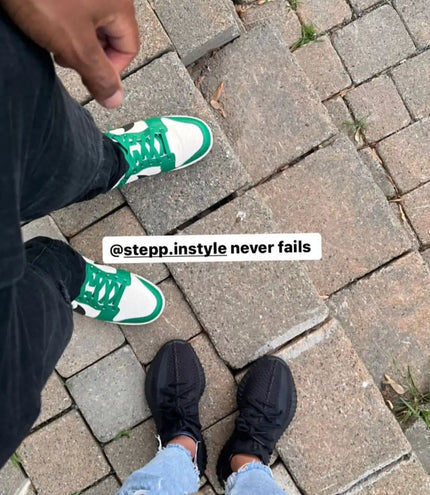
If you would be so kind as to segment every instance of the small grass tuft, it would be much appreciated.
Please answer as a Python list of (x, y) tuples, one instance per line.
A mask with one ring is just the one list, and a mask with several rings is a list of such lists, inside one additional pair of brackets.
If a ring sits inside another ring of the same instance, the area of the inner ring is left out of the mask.
[(301, 26), (301, 36), (296, 42), (291, 45), (291, 51), (294, 51), (303, 46), (320, 40), (317, 39), (317, 32), (315, 26), (311, 24)]
[(288, 0), (289, 5), (292, 11), (297, 11), (300, 2), (298, 1), (300, 0)]
[(17, 468), (19, 468), (21, 465), (22, 467), (22, 461), (18, 453), (16, 452), (14, 452), (11, 457), (10, 460), (13, 466), (14, 466)]
[(344, 126), (346, 126), (351, 137), (353, 137), (356, 142), (364, 141), (364, 134), (367, 127), (367, 122), (368, 116), (344, 122)]
[(123, 430), (116, 435), (115, 440), (126, 437), (126, 438), (130, 438), (131, 434), (131, 430)]

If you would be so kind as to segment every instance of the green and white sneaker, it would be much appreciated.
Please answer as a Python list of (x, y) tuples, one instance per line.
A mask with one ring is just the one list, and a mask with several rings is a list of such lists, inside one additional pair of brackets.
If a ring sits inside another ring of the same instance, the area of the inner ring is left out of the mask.
[(156, 175), (156, 174), (185, 168), (203, 159), (211, 150), (213, 143), (213, 138), (211, 130), (207, 124), (198, 118), (183, 116), (165, 116), (136, 122), (106, 133), (109, 138), (119, 143), (130, 167), (127, 172), (113, 188), (120, 187), (136, 180), (140, 177)]
[(86, 258), (86, 277), (78, 297), (72, 302), (72, 306), (75, 311), (86, 316), (114, 323), (126, 325), (151, 323), (161, 315), (164, 308), (165, 302), (163, 294), (155, 285), (141, 277), (124, 270), (102, 265), (98, 265)]

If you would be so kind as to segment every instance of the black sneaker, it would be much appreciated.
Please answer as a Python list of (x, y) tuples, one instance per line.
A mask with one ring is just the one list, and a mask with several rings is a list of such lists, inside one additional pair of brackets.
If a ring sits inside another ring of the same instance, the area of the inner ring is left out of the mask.
[(242, 380), (238, 388), (237, 397), (239, 412), (234, 432), (225, 445), (220, 454), (217, 465), (217, 474), (222, 487), (232, 472), (230, 463), (233, 456), (237, 454), (247, 454), (257, 456), (263, 464), (267, 465), (276, 443), (293, 418), (296, 410), (297, 399), (295, 385), (290, 369), (282, 359), (274, 356), (265, 356), (254, 362)]
[(201, 474), (206, 468), (207, 457), (205, 444), (203, 440), (199, 418), (199, 402), (205, 387), (205, 378), (202, 366), (192, 346), (183, 340), (174, 340), (165, 344), (158, 352), (149, 368), (146, 379), (145, 388), (146, 398), (152, 413), (163, 448), (170, 440), (179, 435), (186, 435), (198, 442), (195, 461)]

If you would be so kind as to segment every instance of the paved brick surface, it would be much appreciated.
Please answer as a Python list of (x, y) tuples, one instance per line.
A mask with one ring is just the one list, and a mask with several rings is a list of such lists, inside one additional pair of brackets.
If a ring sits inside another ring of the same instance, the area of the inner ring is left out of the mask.
[(197, 320), (185, 299), (175, 283), (171, 278), (161, 283), (159, 286), (165, 297), (166, 303), (165, 308), (161, 316), (153, 323), (146, 325), (131, 325), (123, 326), (122, 329), (127, 339), (140, 361), (146, 364), (150, 362), (164, 343), (174, 339), (180, 339), (187, 340), (195, 336), (201, 332), (201, 328)]
[(236, 38), (240, 33), (236, 20), (232, 14), (231, 10), (223, 0), (214, 0), (210, 2), (203, 0), (193, 0), (186, 4), (172, 0), (152, 0), (156, 12), (174, 44), (176, 49), (185, 65), (191, 64), (211, 50), (218, 48)]
[(103, 195), (100, 195), (89, 201), (75, 204), (52, 213), (52, 216), (64, 235), (68, 237), (72, 236), (82, 230), (124, 203), (124, 198), (118, 190), (115, 190)]
[(420, 47), (428, 46), (430, 43), (430, 11), (428, 2), (425, 0), (394, 0), (394, 4), (406, 23), (415, 40)]
[(415, 119), (419, 119), (428, 116), (430, 112), (430, 51), (427, 51), (422, 54), (407, 61), (393, 70), (393, 77), (397, 87), (411, 113)]
[(426, 249), (422, 254), (423, 258), (427, 263), (430, 267), (430, 249)]
[(301, 0), (298, 4), (297, 12), (303, 24), (312, 24), (316, 26), (319, 31), (325, 31), (333, 27), (351, 19), (352, 12), (348, 4), (345, 0), (322, 0), (318, 2), (311, 0)]
[[(384, 70), (410, 55), (415, 51), (415, 47), (402, 22), (395, 10), (390, 5), (385, 5), (371, 12), (351, 23), (333, 35), (333, 43), (344, 62), (355, 83), (359, 83)], [(381, 32), (390, 34), (381, 36)]]
[(373, 178), (375, 182), (381, 189), (388, 198), (396, 196), (396, 191), (393, 184), (383, 166), (380, 159), (374, 149), (368, 147), (359, 151), (359, 154), (362, 161), (368, 168), (372, 174)]
[(430, 165), (428, 158), (430, 151), (430, 119), (424, 119), (389, 137), (378, 144), (377, 149), (389, 172), (395, 181), (401, 192), (406, 192), (430, 180)]
[(407, 218), (404, 212), (404, 209), (399, 201), (391, 201), (390, 204), (392, 210), (396, 217), (402, 225), (411, 243), (411, 248), (417, 251), (419, 250), (420, 246), (418, 239)]
[(350, 3), (357, 12), (361, 12), (364, 10), (369, 8), (378, 3), (379, 3), (380, 0), (350, 0)]
[(428, 373), (428, 358), (430, 351), (430, 271), (419, 254), (414, 253), (399, 259), (364, 279), (332, 296), (328, 302), (333, 313), (340, 321), (344, 329), (367, 368), (372, 375), (377, 385), (380, 385), (385, 373), (393, 377), (406, 372), (409, 364), (412, 368), (418, 383), (425, 384)]
[(413, 457), (410, 462), (401, 463), (397, 465), (383, 476), (378, 478), (377, 481), (357, 492), (357, 495), (390, 495), (394, 494), (403, 495), (409, 495), (415, 493), (423, 494), (430, 491), (430, 477), (424, 472), (422, 467), (418, 461)]
[(239, 157), (255, 182), (269, 175), (287, 163), (305, 153), (331, 136), (335, 132), (326, 112), (290, 53), (284, 41), (271, 25), (259, 26), (215, 54), (209, 62), (208, 70), (202, 83), (202, 91), (209, 101), (221, 82), (225, 82), (220, 101), (225, 108), (226, 118), (219, 116), (219, 120)]
[(259, 5), (254, 3), (241, 15), (241, 19), (247, 29), (249, 30), (262, 23), (269, 23), (274, 25), (278, 30), (286, 44), (290, 46), (301, 37), (301, 24), (295, 12), (289, 8), (286, 0), (273, 0), (269, 2)]
[(345, 97), (354, 115), (357, 120), (366, 119), (366, 128), (364, 132), (366, 139), (370, 142), (375, 142), (396, 131), (408, 125), (411, 121), (410, 116), (400, 97), (392, 80), (387, 76), (383, 75), (349, 92)]
[(414, 422), (413, 425), (406, 429), (405, 434), (412, 447), (414, 453), (417, 457), (421, 463), (425, 471), (430, 475), (430, 431), (423, 420), (419, 419)]
[(404, 196), (402, 203), (405, 211), (421, 243), (425, 245), (430, 245), (430, 183), (427, 183)]
[(70, 342), (56, 366), (57, 371), (64, 377), (67, 378), (75, 374), (108, 354), (123, 344), (124, 340), (124, 336), (116, 325), (87, 317), (74, 313), (73, 317), (74, 321), (74, 331)]
[[(293, 373), (298, 395), (298, 405), (295, 418), (278, 444), (277, 450), (303, 492), (324, 495), (341, 493), (359, 480), (368, 476), (372, 471), (389, 464), (411, 450), (398, 424), (384, 403), (375, 384), (338, 323), (333, 321), (277, 354), (288, 361)], [(321, 442), (321, 431), (330, 442)]]
[(151, 415), (144, 394), (144, 387), (145, 373), (129, 346), (122, 348), (75, 376), (69, 379), (66, 383), (73, 397), (93, 432), (99, 441), (106, 442), (112, 439), (119, 433), (134, 426)]
[[(99, 263), (103, 264), (102, 247), (102, 241), (103, 237), (112, 235), (121, 236), (144, 236), (146, 233), (133, 213), (130, 208), (126, 206), (103, 219), (76, 236), (71, 241), (71, 246), (84, 256)], [(160, 263), (148, 264), (117, 264), (112, 266), (123, 269), (142, 276), (154, 283), (158, 283), (168, 277), (169, 274), (165, 265)]]
[(314, 43), (309, 44), (295, 51), (294, 54), (299, 64), (309, 78), (322, 101), (332, 96), (350, 86), (351, 80), (340, 59), (332, 45), (328, 36), (324, 36)]
[[(1, 468), (0, 473), (0, 493), (6, 495), (13, 494), (20, 488), (27, 478), (23, 473), (19, 467), (13, 465), (11, 461), (8, 461), (5, 466)], [(34, 494), (34, 490), (32, 490), (28, 493)]]
[[(305, 262), (309, 275), (321, 295), (332, 293), (352, 280), (369, 272), (408, 249), (411, 244), (402, 227), (393, 214), (381, 191), (375, 184), (368, 170), (363, 166), (356, 151), (347, 139), (343, 138), (311, 155), (273, 180), (259, 187), (264, 200), (272, 210), (282, 231), (321, 232), (323, 241), (323, 260), (316, 262)], [(310, 182), (309, 176), (316, 178)]]
[(116, 495), (120, 487), (119, 483), (115, 480), (114, 476), (109, 476), (104, 480), (93, 487), (81, 493), (81, 495)]
[(353, 121), (353, 118), (347, 106), (342, 97), (338, 96), (324, 102), (324, 105), (326, 108), (332, 121), (341, 133), (349, 138), (356, 145), (362, 144), (362, 142), (358, 143), (355, 141), (353, 135), (351, 134), (349, 125), (347, 123)]
[(40, 236), (44, 236), (63, 241), (67, 240), (65, 238), (54, 221), (50, 216), (45, 216), (45, 217), (35, 220), (25, 225), (22, 229), (22, 233), (23, 241), (25, 242), (35, 237)]
[(105, 454), (113, 467), (117, 475), (122, 483), (134, 471), (141, 468), (151, 460), (155, 456), (158, 446), (155, 425), (152, 419), (151, 419), (131, 430), (128, 435), (114, 440), (104, 447)]
[(168, 232), (229, 195), (249, 182), (249, 178), (236, 157), (209, 109), (183, 65), (175, 54), (166, 54), (125, 80), (126, 101), (118, 110), (109, 112), (94, 104), (88, 106), (96, 117), (98, 124), (104, 127), (111, 123), (112, 127), (158, 115), (166, 115), (191, 114), (206, 120), (211, 126), (214, 133), (214, 147), (211, 153), (203, 162), (175, 173), (163, 174), (136, 182), (124, 189), (124, 193), (130, 206), (147, 231), (152, 234), (160, 234)]
[[(327, 313), (326, 308), (318, 298), (305, 273), (298, 264), (291, 262), (280, 263), (264, 262), (219, 263), (200, 264), (196, 263), (169, 265), (173, 275), (186, 296), (222, 358), (235, 368), (240, 368), (260, 356), (274, 349), (324, 320)], [(252, 192), (233, 201), (186, 229), (187, 234), (203, 234), (280, 232), (271, 217), (271, 212), (262, 202), (258, 194)]]
[(202, 364), (206, 379), (206, 388), (199, 405), (200, 413), (200, 420), (204, 429), (233, 412), (236, 408), (236, 382), (233, 376), (226, 366), (217, 354), (213, 346), (205, 335), (202, 334), (191, 341), (192, 345), (198, 356)]
[(282, 489), (289, 495), (301, 495), (298, 489), (294, 483), (284, 465), (280, 462), (275, 465), (272, 469), (272, 473), (274, 478), (276, 482), (280, 487)]
[(67, 495), (82, 490), (91, 485), (109, 473), (110, 468), (106, 461), (100, 448), (92, 437), (89, 431), (78, 412), (72, 411), (27, 437), (22, 444), (19, 451), (25, 469), (32, 481), (39, 495)]
[(37, 426), (60, 413), (72, 405), (72, 401), (67, 393), (61, 380), (55, 372), (54, 372), (49, 379), (42, 393), (41, 398), (42, 405), (41, 408), (41, 412), (34, 425)]

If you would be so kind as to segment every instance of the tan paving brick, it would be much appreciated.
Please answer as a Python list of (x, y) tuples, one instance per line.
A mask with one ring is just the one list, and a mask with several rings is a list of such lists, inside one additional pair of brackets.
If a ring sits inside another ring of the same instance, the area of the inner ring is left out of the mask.
[(430, 11), (428, 3), (426, 0), (394, 0), (394, 4), (406, 23), (415, 40), (420, 47), (428, 46), (430, 43)]
[[(170, 270), (189, 301), (199, 319), (221, 357), (233, 367), (240, 368), (262, 355), (274, 349), (324, 320), (327, 314), (327, 308), (317, 296), (305, 273), (298, 263), (248, 262), (226, 263), (194, 263), (169, 265)], [(217, 234), (279, 232), (279, 228), (273, 221), (270, 210), (263, 204), (259, 195), (252, 191), (231, 202), (197, 222), (184, 232), (188, 234)]]
[(81, 495), (116, 495), (120, 487), (119, 483), (116, 480), (114, 476), (109, 476), (104, 480), (93, 487), (81, 493)]
[(400, 97), (392, 80), (387, 76), (383, 75), (350, 91), (345, 97), (356, 119), (359, 120), (365, 118), (366, 127), (364, 131), (366, 139), (370, 142), (375, 142), (396, 131), (408, 125), (411, 120), (409, 114)]
[[(345, 137), (331, 145), (314, 153), (298, 164), (284, 172), (273, 180), (259, 187), (264, 200), (272, 210), (276, 220), (283, 232), (318, 232), (322, 233), (323, 257), (321, 261), (304, 262), (314, 284), (321, 295), (329, 294), (404, 252), (410, 247), (410, 242), (403, 228), (394, 215), (382, 192), (376, 185), (368, 170), (364, 167), (351, 143)], [(310, 182), (309, 177), (315, 178)]]
[(279, 454), (303, 492), (318, 495), (332, 495), (343, 492), (371, 473), (393, 462), (409, 451), (410, 447), (403, 435), (398, 423), (385, 405), (375, 384), (338, 323), (333, 321), (277, 353), (289, 363), (294, 377), (298, 394), (298, 405), (295, 418), (279, 442), (277, 448)]
[(273, 476), (276, 482), (279, 486), (282, 489), (289, 495), (301, 495), (298, 489), (294, 483), (284, 465), (280, 461), (272, 469)]
[(360, 158), (363, 162), (368, 168), (372, 174), (373, 178), (375, 182), (381, 189), (384, 192), (385, 196), (390, 198), (396, 196), (396, 191), (393, 184), (383, 166), (381, 160), (377, 154), (374, 149), (368, 147), (359, 151)]
[[(103, 264), (102, 241), (105, 236), (143, 236), (147, 234), (129, 207), (126, 206), (101, 220), (74, 237), (71, 241), (71, 246), (84, 256), (98, 263)], [(165, 265), (160, 263), (149, 264), (143, 263), (138, 264), (116, 264), (111, 266), (135, 273), (149, 280), (155, 284), (168, 277), (169, 274)]]
[(426, 473), (430, 474), (430, 429), (428, 429), (425, 422), (421, 419), (416, 419), (414, 423), (410, 427), (405, 430), (405, 435), (412, 447), (414, 454), (420, 462)]
[(350, 2), (353, 7), (356, 11), (361, 12), (371, 7), (379, 2), (381, 0), (350, 0)]
[(422, 186), (407, 194), (403, 197), (402, 204), (407, 215), (421, 243), (427, 246), (430, 244), (430, 182)]
[[(8, 461), (5, 466), (0, 469), (0, 493), (6, 495), (15, 494), (16, 491), (25, 483), (27, 479), (20, 468), (17, 466), (13, 465), (11, 461)], [(32, 487), (27, 495), (32, 495), (35, 493)]]
[[(25, 469), (36, 488), (39, 495), (67, 495), (82, 490), (91, 485), (109, 473), (110, 468), (105, 459), (102, 452), (77, 411), (72, 411), (27, 437), (22, 444), (19, 451)], [(67, 462), (65, 462), (65, 453), (67, 453)]]
[(345, 89), (351, 85), (351, 80), (340, 59), (332, 45), (328, 36), (324, 36), (314, 43), (309, 44), (295, 51), (294, 54), (299, 64), (309, 78), (322, 101)]
[[(349, 24), (334, 34), (332, 40), (335, 47), (345, 64), (354, 82), (359, 83), (395, 64), (415, 52), (415, 47), (402, 22), (395, 10), (390, 5), (384, 5)], [(390, 35), (380, 35), (385, 32)]]
[(61, 380), (55, 372), (54, 372), (49, 379), (42, 392), (41, 399), (42, 406), (41, 407), (41, 412), (34, 425), (37, 426), (60, 413), (72, 405), (72, 401), (67, 393)]
[(422, 254), (423, 258), (427, 263), (430, 267), (430, 249), (426, 249)]
[(22, 233), (23, 241), (25, 242), (35, 237), (40, 236), (44, 236), (63, 241), (66, 241), (65, 237), (64, 237), (56, 224), (53, 219), (49, 216), (45, 216), (45, 217), (35, 220), (25, 225), (22, 229)]
[(326, 108), (332, 121), (341, 133), (349, 138), (354, 145), (357, 146), (364, 144), (361, 139), (358, 143), (355, 140), (349, 124), (354, 120), (346, 104), (341, 96), (337, 96), (333, 98), (324, 102), (324, 105)]
[(399, 259), (374, 273), (369, 277), (361, 280), (331, 297), (329, 301), (329, 305), (333, 313), (339, 320), (357, 352), (378, 385), (384, 380), (384, 374), (400, 379), (399, 373), (404, 374), (410, 364), (419, 386), (426, 384), (428, 372), (428, 357), (430, 353), (430, 271), (419, 254), (413, 253)]
[(324, 31), (350, 20), (352, 15), (352, 12), (348, 4), (345, 0), (322, 0), (318, 2), (311, 0), (301, 0), (298, 4), (297, 12), (303, 24), (314, 24), (319, 31)]

